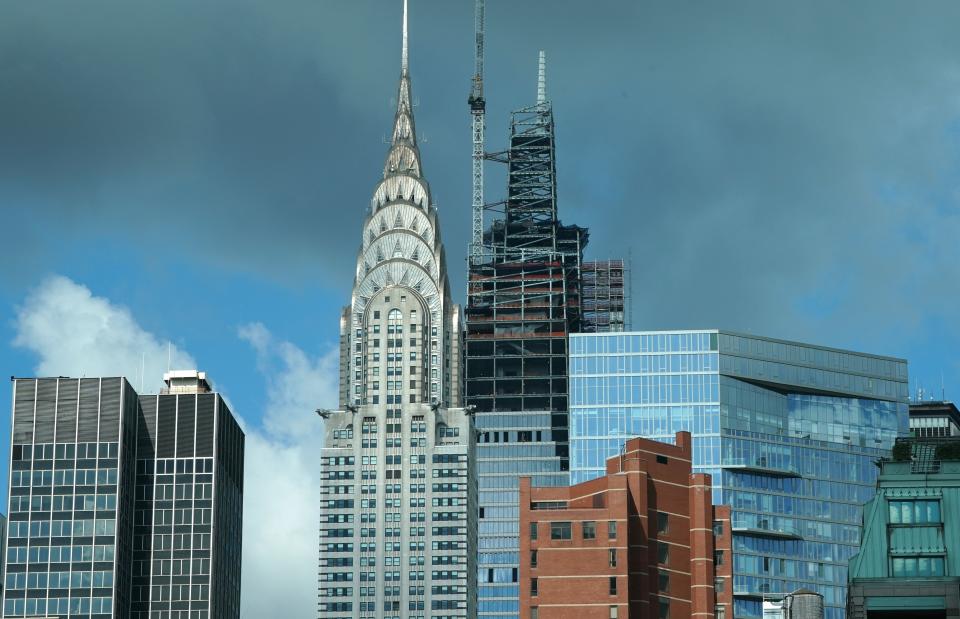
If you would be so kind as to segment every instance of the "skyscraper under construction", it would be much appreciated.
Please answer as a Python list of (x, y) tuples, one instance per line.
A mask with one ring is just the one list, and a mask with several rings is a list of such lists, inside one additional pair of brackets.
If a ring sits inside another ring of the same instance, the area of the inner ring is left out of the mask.
[(465, 322), (465, 396), (467, 404), (476, 407), (477, 447), (479, 482), (478, 576), (480, 617), (514, 617), (518, 616), (519, 515), (518, 475), (530, 476), (535, 486), (561, 486), (569, 483), (567, 353), (567, 335), (581, 330), (581, 265), (588, 234), (585, 228), (560, 223), (557, 208), (555, 141), (552, 104), (546, 97), (544, 56), (541, 52), (537, 102), (512, 114), (509, 151), (491, 157), (508, 165), (508, 191), (502, 214), (483, 234), (483, 251), (471, 261)]

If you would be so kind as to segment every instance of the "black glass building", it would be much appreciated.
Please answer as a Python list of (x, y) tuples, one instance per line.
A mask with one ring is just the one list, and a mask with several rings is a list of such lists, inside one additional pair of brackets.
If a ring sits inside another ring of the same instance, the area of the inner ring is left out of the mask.
[[(9, 517), (4, 564), (3, 617), (69, 616), (85, 619), (131, 618), (142, 619), (200, 619), (239, 616), (240, 528), (242, 515), (243, 435), (219, 394), (202, 392), (207, 383), (199, 372), (168, 373), (166, 394), (140, 397), (124, 378), (29, 378), (13, 380)], [(185, 390), (183, 375), (193, 375), (192, 393), (176, 393)]]

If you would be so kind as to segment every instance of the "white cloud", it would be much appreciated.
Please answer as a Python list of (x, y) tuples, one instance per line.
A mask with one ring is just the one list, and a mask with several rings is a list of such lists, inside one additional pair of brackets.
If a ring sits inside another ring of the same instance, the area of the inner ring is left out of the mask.
[(337, 404), (338, 358), (335, 349), (318, 359), (312, 359), (292, 343), (275, 339), (261, 323), (242, 326), (238, 334), (256, 350), (259, 366), (267, 382), (267, 406), (263, 416), (264, 433), (248, 433), (246, 446), (247, 474), (245, 481), (244, 560), (242, 613), (244, 617), (313, 617), (316, 613), (317, 527), (319, 507), (319, 450), (322, 445), (322, 422), (314, 413), (314, 409)]
[[(337, 357), (335, 349), (315, 360), (289, 342), (275, 339), (261, 323), (242, 326), (238, 335), (253, 347), (266, 384), (267, 398), (262, 427), (253, 427), (238, 417), (246, 432), (242, 599), (242, 617), (253, 619), (274, 616), (297, 619), (316, 616), (317, 533), (319, 461), (317, 456), (322, 438), (322, 423), (312, 411), (319, 407), (337, 404)], [(149, 378), (161, 376), (167, 364), (167, 345), (159, 338), (141, 328), (129, 310), (93, 293), (87, 288), (59, 275), (42, 282), (17, 311), (15, 344), (36, 353), (38, 360), (35, 370), (38, 375), (124, 375), (138, 386), (142, 358)], [(197, 365), (188, 353), (175, 347), (171, 350), (174, 367), (193, 368)], [(157, 386), (147, 383), (148, 391)]]
[(39, 357), (35, 372), (41, 376), (124, 376), (139, 390), (144, 375), (143, 386), (148, 391), (156, 391), (161, 385), (162, 374), (168, 366), (168, 351), (172, 369), (196, 369), (196, 362), (188, 353), (168, 344), (140, 327), (126, 307), (111, 303), (108, 299), (94, 296), (88, 288), (62, 276), (55, 276), (47, 279), (31, 293), (17, 311), (15, 345), (31, 350)]

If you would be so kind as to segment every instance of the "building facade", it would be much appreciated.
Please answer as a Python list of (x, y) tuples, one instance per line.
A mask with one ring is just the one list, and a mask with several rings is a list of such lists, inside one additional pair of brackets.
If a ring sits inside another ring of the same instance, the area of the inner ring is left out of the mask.
[(677, 431), (692, 432), (694, 470), (712, 475), (714, 503), (732, 506), (733, 535), (735, 617), (762, 617), (762, 600), (806, 587), (823, 595), (826, 617), (836, 619), (844, 615), (847, 559), (859, 548), (861, 505), (874, 495), (877, 470), (874, 461), (888, 453), (896, 438), (908, 432), (907, 367), (902, 360), (714, 330), (666, 332), (638, 332), (571, 336), (571, 476), (573, 484), (603, 475), (605, 460), (619, 452), (626, 438), (636, 435), (670, 442)]
[(135, 444), (138, 411), (137, 394), (124, 378), (33, 378), (13, 380), (13, 416), (7, 546), (5, 561), (4, 617), (69, 616), (99, 619), (130, 616)]
[(605, 476), (566, 488), (532, 487), (528, 476), (520, 480), (521, 566), (520, 615), (521, 619), (618, 619), (650, 617), (701, 618), (732, 617), (732, 603), (729, 506), (713, 507), (710, 475), (691, 472), (692, 441), (689, 432), (678, 433), (675, 446), (644, 439), (628, 439), (622, 453), (609, 459)]
[(881, 462), (876, 496), (864, 506), (862, 543), (858, 553), (849, 561), (848, 619), (882, 619), (898, 617), (947, 618), (960, 617), (960, 440), (940, 437), (899, 441), (891, 456)]
[[(117, 617), (187, 619), (239, 618), (243, 435), (217, 394), (205, 394), (213, 406), (196, 402), (188, 416), (186, 404), (164, 401), (159, 432), (150, 433), (150, 410), (124, 378), (66, 378), (14, 379), (9, 516), (3, 599), (4, 617), (65, 616), (99, 619)], [(213, 446), (186, 447), (186, 440), (201, 442), (195, 429), (211, 426)], [(143, 464), (159, 453), (177, 463), (169, 470)], [(195, 464), (188, 474), (185, 462), (207, 462), (206, 451), (212, 451), (211, 466)], [(233, 468), (227, 459), (215, 456), (228, 450)]]
[(203, 372), (175, 371), (164, 375), (167, 387), (162, 394), (139, 396), (140, 413), (137, 426), (136, 487), (134, 521), (131, 619), (150, 619), (159, 616), (175, 619), (226, 619), (239, 617), (244, 460), (244, 435), (220, 394), (212, 392)]
[(357, 413), (332, 413), (326, 421), (326, 440), (321, 456), (320, 562), (318, 615), (322, 618), (470, 618), (475, 616), (476, 488), (473, 452), (475, 441), (472, 419), (461, 409), (441, 409), (423, 403), (396, 408), (361, 407)]
[(319, 411), (324, 418), (324, 445), (320, 454), (322, 467), (318, 591), (318, 617), (352, 619), (464, 619), (476, 616), (476, 482), (474, 452), (476, 441), (472, 415), (461, 407), (460, 308), (451, 302), (444, 249), (440, 239), (438, 216), (422, 168), (414, 121), (408, 59), (406, 2), (404, 4), (401, 72), (393, 130), (382, 178), (376, 186), (364, 223), (351, 302), (343, 311), (341, 321), (341, 411)]

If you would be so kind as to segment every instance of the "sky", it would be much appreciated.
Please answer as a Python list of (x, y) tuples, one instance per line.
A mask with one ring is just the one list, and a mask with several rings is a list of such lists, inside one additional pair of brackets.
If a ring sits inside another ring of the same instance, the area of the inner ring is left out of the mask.
[[(339, 308), (348, 301), (362, 220), (386, 153), (400, 71), (400, 0), (85, 0), (6, 0), (0, 4), (0, 353), (0, 369), (11, 375), (127, 375), (136, 388), (156, 389), (167, 364), (202, 368), (227, 397), (247, 432), (243, 594), (243, 617), (315, 615), (316, 449), (323, 431), (312, 410), (335, 405)], [(909, 359), (911, 389), (960, 399), (960, 93), (960, 3), (930, 0), (919, 6), (880, 0), (789, 3), (628, 2), (609, 0), (487, 0), (487, 150), (505, 148), (510, 111), (535, 101), (538, 49), (548, 53), (547, 88), (557, 123), (559, 209), (564, 222), (590, 228), (589, 258), (629, 258), (633, 329), (722, 328)], [(438, 207), (454, 295), (463, 300), (470, 213), (470, 117), (466, 101), (473, 69), (473, 3), (468, 0), (410, 0), (410, 61), (424, 169)], [(486, 192), (490, 203), (504, 196), (504, 172), (490, 162)]]

